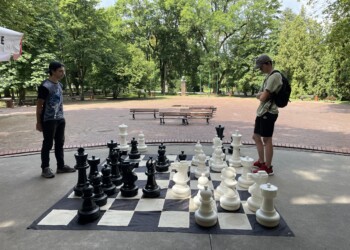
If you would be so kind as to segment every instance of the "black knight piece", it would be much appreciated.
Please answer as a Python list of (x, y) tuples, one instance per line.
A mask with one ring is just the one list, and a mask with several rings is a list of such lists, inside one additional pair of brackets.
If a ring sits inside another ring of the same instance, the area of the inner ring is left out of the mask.
[(168, 171), (170, 165), (170, 161), (167, 158), (165, 154), (166, 154), (166, 146), (161, 143), (158, 150), (158, 159), (157, 159), (155, 164), (156, 168), (156, 171), (160, 172), (164, 172)]
[(104, 192), (103, 187), (102, 189), (102, 184), (101, 180), (102, 180), (101, 176), (92, 176), (91, 182), (93, 186), (94, 190), (94, 197), (93, 199), (98, 206), (104, 206), (107, 202), (107, 196)]
[(131, 142), (131, 149), (129, 155), (129, 159), (133, 160), (138, 159), (140, 159), (141, 154), (139, 152), (137, 146), (138, 144), (137, 139), (136, 141), (134, 137)]
[(222, 140), (224, 137), (224, 135), (223, 135), (225, 127), (220, 125), (217, 126), (219, 127), (215, 127), (217, 134), (218, 137)]
[(103, 169), (101, 170), (102, 174), (102, 183), (103, 183), (102, 187), (104, 191), (107, 196), (110, 196), (116, 193), (117, 192), (116, 187), (112, 182), (111, 179), (111, 169), (107, 166), (109, 165), (105, 164)]
[(144, 197), (148, 198), (152, 198), (159, 197), (160, 195), (160, 188), (157, 184), (155, 178), (155, 162), (152, 157), (149, 157), (148, 161), (146, 163), (146, 167), (147, 169), (145, 173), (147, 176), (147, 182), (143, 190)]
[(78, 148), (78, 152), (74, 154), (76, 161), (76, 165), (73, 167), (78, 170), (78, 180), (76, 185), (73, 190), (74, 190), (74, 194), (77, 196), (82, 196), (83, 194), (83, 190), (87, 185), (88, 187), (89, 183), (87, 179), (87, 176), (86, 169), (89, 167), (86, 161), (88, 156), (88, 154), (86, 153), (84, 153), (84, 148)]
[(120, 189), (121, 195), (125, 197), (133, 197), (137, 195), (138, 193), (138, 186), (135, 185), (135, 181), (136, 182), (138, 178), (136, 174), (133, 171), (134, 167), (135, 169), (135, 164), (127, 161), (126, 161), (121, 164), (121, 165), (123, 185), (122, 186)]
[(93, 188), (89, 185), (83, 189), (83, 201), (81, 209), (78, 210), (78, 223), (83, 224), (84, 224), (95, 221), (96, 220), (100, 217), (100, 209), (93, 199), (94, 195), (93, 194)]
[(88, 177), (90, 181), (92, 178), (92, 177), (96, 176), (100, 176), (99, 169), (98, 171), (98, 166), (100, 163), (100, 158), (93, 156), (87, 160), (90, 167), (90, 172)]
[(110, 156), (110, 161), (109, 163), (111, 167), (111, 181), (112, 181), (114, 185), (119, 186), (122, 184), (122, 177), (120, 173), (120, 163), (119, 161), (120, 157), (120, 153), (119, 149), (113, 149)]

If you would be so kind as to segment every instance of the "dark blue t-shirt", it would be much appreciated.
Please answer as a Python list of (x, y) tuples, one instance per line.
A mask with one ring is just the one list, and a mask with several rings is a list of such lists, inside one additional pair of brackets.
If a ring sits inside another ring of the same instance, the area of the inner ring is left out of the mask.
[(59, 120), (64, 118), (63, 113), (63, 95), (62, 84), (58, 82), (58, 83), (51, 82), (51, 81), (47, 79), (47, 80), (43, 81), (41, 85), (39, 86), (38, 91), (38, 99), (42, 99), (45, 100), (44, 105), (42, 116), (43, 121), (54, 120)]

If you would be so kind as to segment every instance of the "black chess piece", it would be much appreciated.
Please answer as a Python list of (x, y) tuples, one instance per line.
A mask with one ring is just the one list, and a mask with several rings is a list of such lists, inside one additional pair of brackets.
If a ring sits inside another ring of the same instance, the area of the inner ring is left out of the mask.
[(182, 152), (181, 150), (181, 154), (178, 155), (179, 161), (186, 161), (187, 157), (186, 153), (185, 155), (183, 150)]
[(83, 224), (84, 224), (95, 221), (96, 220), (100, 217), (100, 209), (98, 205), (95, 202), (93, 198), (94, 197), (93, 192), (93, 188), (89, 185), (83, 189), (83, 201), (81, 209), (78, 210), (78, 223)]
[(231, 141), (230, 145), (228, 149), (228, 154), (231, 154), (232, 156), (233, 152), (233, 148), (232, 143), (233, 139), (231, 135)]
[(161, 143), (158, 150), (158, 157), (155, 164), (156, 168), (156, 171), (161, 172), (165, 172), (169, 170), (170, 162), (167, 158), (165, 154), (166, 154), (166, 146)]
[(118, 145), (116, 141), (115, 143), (112, 139), (110, 142), (107, 142), (107, 146), (109, 149), (109, 153), (107, 159), (106, 159), (107, 161), (110, 160), (110, 156), (112, 152), (112, 150), (116, 148)]
[(102, 187), (104, 191), (107, 196), (110, 196), (116, 193), (117, 192), (116, 187), (112, 182), (111, 179), (111, 169), (107, 166), (109, 165), (105, 164), (103, 169), (101, 170), (102, 174)]
[(99, 176), (95, 175), (97, 176), (92, 176), (91, 182), (93, 187), (94, 196), (93, 199), (98, 206), (103, 206), (107, 203), (107, 199), (108, 197), (105, 193), (102, 187), (102, 183), (101, 180), (102, 180), (101, 176)]
[(141, 155), (138, 150), (137, 146), (138, 144), (137, 139), (136, 141), (134, 137), (131, 142), (131, 149), (129, 155), (129, 159), (133, 160), (138, 159), (140, 159)]
[(146, 167), (147, 169), (145, 173), (147, 176), (147, 182), (143, 190), (144, 197), (148, 198), (152, 198), (159, 197), (160, 195), (160, 188), (157, 184), (155, 178), (155, 162), (151, 156), (146, 163)]
[(121, 166), (122, 172), (122, 176), (123, 184), (121, 188), (120, 189), (121, 195), (125, 197), (133, 197), (137, 195), (138, 193), (138, 186), (135, 185), (135, 181), (136, 182), (138, 178), (136, 174), (134, 173), (133, 169), (135, 168), (135, 164), (131, 162), (126, 161), (124, 162), (123, 162)]
[(217, 134), (218, 137), (222, 140), (224, 137), (224, 135), (223, 135), (225, 127), (220, 125), (217, 126), (219, 127), (215, 127)]
[(84, 148), (79, 147), (76, 154), (75, 155), (76, 163), (77, 164), (73, 167), (78, 170), (78, 179), (77, 183), (73, 189), (76, 196), (82, 196), (83, 194), (83, 190), (87, 185), (88, 187), (89, 183), (87, 179), (87, 176), (86, 169), (89, 167), (86, 161), (88, 156), (88, 154), (86, 153), (84, 153)]
[(120, 186), (122, 183), (122, 177), (120, 173), (120, 165), (118, 160), (120, 157), (120, 153), (119, 149), (113, 149), (110, 156), (110, 160), (109, 164), (111, 167), (111, 180), (115, 186)]
[(92, 157), (87, 159), (88, 163), (90, 167), (90, 172), (88, 177), (90, 181), (91, 180), (93, 176), (100, 176), (99, 169), (98, 171), (98, 166), (100, 163), (100, 158), (93, 156)]

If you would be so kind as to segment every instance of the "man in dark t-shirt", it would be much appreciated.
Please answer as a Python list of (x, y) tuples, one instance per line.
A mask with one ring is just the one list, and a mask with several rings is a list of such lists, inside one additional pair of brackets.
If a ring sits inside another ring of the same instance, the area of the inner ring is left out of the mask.
[(62, 85), (59, 81), (64, 77), (65, 73), (64, 65), (58, 62), (51, 62), (48, 71), (50, 77), (42, 82), (38, 89), (38, 96), (36, 112), (37, 121), (36, 126), (37, 130), (43, 133), (43, 138), (44, 138), (41, 151), (41, 160), (42, 176), (45, 178), (52, 178), (55, 176), (52, 170), (49, 166), (50, 158), (50, 151), (52, 147), (55, 141), (55, 155), (57, 162), (57, 169), (56, 173), (66, 173), (75, 172), (75, 169), (64, 164), (64, 151), (63, 151), (65, 127), (65, 121), (63, 111), (63, 96)]

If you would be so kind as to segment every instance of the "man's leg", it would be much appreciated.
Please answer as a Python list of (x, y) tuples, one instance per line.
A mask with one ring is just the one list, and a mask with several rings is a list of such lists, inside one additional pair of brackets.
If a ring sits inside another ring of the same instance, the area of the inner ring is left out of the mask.
[(42, 164), (41, 162), (42, 173), (41, 175), (46, 178), (52, 178), (56, 175), (54, 175), (49, 167), (50, 157), (50, 150), (52, 149), (54, 136), (55, 132), (55, 123), (52, 121), (46, 121), (48, 122), (43, 122), (43, 142), (41, 152), (41, 158)]
[(57, 167), (60, 168), (64, 166), (64, 152), (63, 148), (65, 139), (65, 120), (63, 119), (56, 122), (56, 132), (54, 136), (55, 144), (55, 155), (57, 162)]
[(264, 137), (263, 139), (265, 146), (265, 160), (266, 158), (265, 165), (268, 167), (270, 167), (272, 163), (273, 153), (273, 148), (272, 137)]
[(262, 142), (261, 136), (257, 134), (254, 133), (252, 138), (255, 142), (258, 154), (259, 159), (258, 160), (260, 163), (264, 163), (265, 162), (264, 157), (264, 146)]

